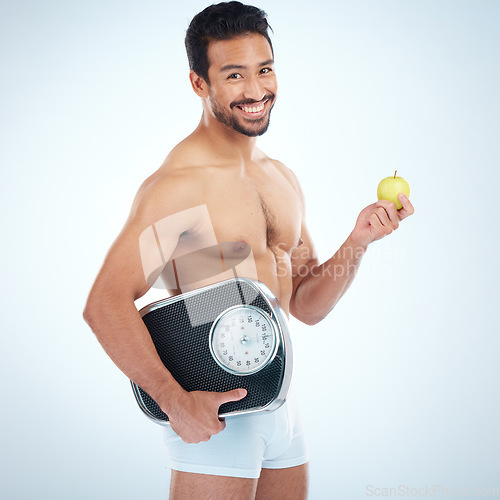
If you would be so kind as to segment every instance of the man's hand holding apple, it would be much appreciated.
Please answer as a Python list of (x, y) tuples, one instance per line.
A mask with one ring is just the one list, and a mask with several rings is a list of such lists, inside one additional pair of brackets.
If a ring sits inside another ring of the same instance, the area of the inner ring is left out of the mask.
[(392, 201), (384, 200), (380, 200), (364, 208), (359, 215), (355, 227), (350, 236), (352, 243), (357, 247), (361, 247), (365, 248), (374, 241), (378, 240), (391, 233), (398, 228), (401, 221), (414, 213), (414, 208), (408, 197), (401, 193), (397, 197), (402, 205), (401, 209), (397, 211), (396, 204)]

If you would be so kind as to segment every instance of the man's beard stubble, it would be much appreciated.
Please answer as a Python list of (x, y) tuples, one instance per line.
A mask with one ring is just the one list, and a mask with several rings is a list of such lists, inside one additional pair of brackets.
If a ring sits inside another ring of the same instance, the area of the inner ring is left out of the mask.
[[(217, 102), (217, 101), (210, 96), (209, 98), (214, 115), (219, 122), (236, 131), (237, 132), (250, 137), (254, 137), (262, 135), (267, 131), (270, 123), (270, 115), (274, 102), (274, 94), (265, 95), (265, 99), (269, 99), (271, 108), (267, 114), (258, 119), (254, 120), (254, 123), (262, 124), (262, 128), (246, 128), (240, 124), (233, 114), (229, 113), (221, 106)], [(244, 103), (235, 103), (231, 104), (231, 109), (237, 105), (245, 104), (248, 105), (253, 103), (246, 102)]]

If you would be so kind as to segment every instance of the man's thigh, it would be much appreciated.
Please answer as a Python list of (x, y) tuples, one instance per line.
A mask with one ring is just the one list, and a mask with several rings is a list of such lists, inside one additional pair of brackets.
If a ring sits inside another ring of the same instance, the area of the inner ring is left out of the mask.
[(309, 471), (309, 463), (298, 466), (282, 469), (269, 469), (263, 468), (257, 485), (256, 500), (274, 500), (278, 499), (295, 500), (306, 500), (308, 495)]
[(190, 473), (172, 470), (171, 475), (169, 500), (254, 500), (257, 488), (257, 479)]

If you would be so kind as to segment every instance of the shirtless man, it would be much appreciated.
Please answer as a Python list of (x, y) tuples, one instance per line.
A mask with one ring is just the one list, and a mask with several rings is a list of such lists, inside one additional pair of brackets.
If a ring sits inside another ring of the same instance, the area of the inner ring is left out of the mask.
[[(363, 209), (346, 241), (330, 259), (320, 264), (306, 224), (304, 196), (293, 172), (257, 148), (255, 139), (267, 130), (271, 110), (276, 100), (277, 88), (273, 54), (265, 13), (254, 7), (232, 2), (209, 7), (193, 18), (186, 36), (192, 89), (202, 100), (203, 112), (199, 126), (169, 154), (162, 166), (141, 184), (126, 224), (109, 251), (90, 293), (83, 316), (111, 358), (126, 375), (153, 397), (170, 419), (166, 442), (170, 456), (182, 466), (172, 467), (170, 499), (274, 499), (298, 500), (307, 498), (308, 469), (307, 454), (296, 411), (285, 404), (275, 412), (221, 420), (217, 417), (219, 405), (245, 397), (237, 390), (221, 393), (184, 391), (162, 364), (133, 301), (145, 295), (159, 275), (172, 295), (228, 278), (224, 273), (207, 277), (201, 267), (190, 266), (191, 276), (185, 277), (166, 272), (167, 266), (158, 269), (152, 263), (159, 250), (147, 247), (147, 229), (164, 222), (156, 240), (165, 260), (189, 254), (192, 250), (229, 242), (249, 246), (252, 258), (238, 275), (261, 281), (275, 294), (286, 313), (309, 325), (319, 322), (329, 313), (350, 285), (368, 245), (397, 229), (400, 221), (413, 213), (413, 206), (404, 195), (398, 196), (404, 207), (398, 212), (393, 202), (379, 201)], [(256, 448), (260, 454), (252, 465), (238, 465), (233, 450), (238, 450), (240, 438), (249, 440), (240, 446)], [(263, 432), (275, 439), (284, 428), (289, 429), (287, 445), (271, 456), (270, 449), (278, 445), (261, 441)], [(222, 256), (208, 255), (203, 265)]]

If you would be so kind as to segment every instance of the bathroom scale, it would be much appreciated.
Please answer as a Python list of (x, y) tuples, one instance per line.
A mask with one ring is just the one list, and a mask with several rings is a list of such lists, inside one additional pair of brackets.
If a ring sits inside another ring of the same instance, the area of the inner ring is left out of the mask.
[[(224, 417), (263, 411), (274, 411), (285, 402), (291, 382), (292, 370), (292, 351), (287, 318), (278, 300), (267, 286), (259, 281), (236, 277), (152, 303), (139, 310), (161, 360), (177, 382), (187, 391), (206, 391), (223, 392), (244, 387), (248, 393), (242, 400), (224, 403), (219, 409), (219, 416)], [(150, 396), (131, 380), (133, 392), (140, 409), (153, 421), (161, 425), (169, 425), (168, 416)]]

